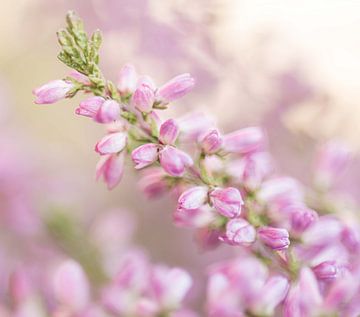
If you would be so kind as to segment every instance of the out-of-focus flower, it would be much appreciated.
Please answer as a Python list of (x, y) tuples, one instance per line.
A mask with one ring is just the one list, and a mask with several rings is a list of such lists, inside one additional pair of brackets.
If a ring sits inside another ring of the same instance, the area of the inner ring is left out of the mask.
[(179, 268), (170, 268), (159, 266), (154, 268), (151, 274), (149, 287), (160, 307), (165, 310), (172, 310), (176, 309), (181, 306), (181, 304), (192, 285), (192, 280), (189, 274), (185, 271)]
[(349, 148), (344, 144), (340, 142), (336, 141), (331, 141), (327, 143), (320, 149), (316, 159), (315, 166), (315, 181), (321, 186), (329, 187), (334, 181), (343, 171), (346, 167), (350, 161), (351, 157), (351, 152)]
[(139, 186), (140, 188), (145, 194), (148, 198), (156, 198), (166, 193), (168, 188), (166, 180), (166, 175), (162, 168), (158, 167), (153, 167), (145, 170), (144, 173), (139, 182)]
[(264, 133), (260, 128), (256, 127), (247, 128), (235, 131), (224, 136), (224, 150), (232, 153), (247, 154), (256, 151), (258, 151), (263, 148), (265, 142), (264, 137)]
[(256, 152), (239, 159), (228, 162), (230, 163), (227, 166), (227, 174), (237, 183), (241, 184), (250, 190), (255, 190), (259, 188), (264, 180), (268, 176), (272, 170), (272, 164), (270, 156), (267, 152)]
[(261, 315), (269, 316), (273, 316), (276, 308), (285, 298), (288, 292), (289, 288), (289, 282), (285, 277), (281, 276), (271, 276), (266, 282), (261, 291), (261, 293), (257, 300), (255, 300), (255, 305), (251, 310)]
[(124, 153), (114, 154), (102, 156), (96, 167), (96, 177), (97, 181), (102, 176), (109, 189), (113, 189), (120, 181), (123, 175), (124, 169)]
[(54, 288), (55, 296), (59, 303), (60, 303), (73, 312), (77, 312), (83, 309), (88, 304), (90, 296), (89, 291), (89, 286), (87, 278), (80, 265), (76, 262), (72, 260), (68, 260), (61, 264), (58, 268), (54, 275)]

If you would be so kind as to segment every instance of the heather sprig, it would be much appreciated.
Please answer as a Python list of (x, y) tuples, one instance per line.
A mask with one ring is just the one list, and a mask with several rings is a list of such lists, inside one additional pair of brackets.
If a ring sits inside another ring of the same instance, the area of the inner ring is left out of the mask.
[[(346, 165), (350, 156), (347, 150), (338, 143), (329, 145), (319, 153), (315, 171), (314, 188), (306, 189), (297, 179), (276, 175), (273, 160), (266, 149), (266, 136), (264, 130), (258, 127), (248, 127), (226, 134), (205, 116), (193, 114), (184, 118), (161, 119), (160, 114), (174, 102), (191, 91), (195, 84), (194, 78), (189, 74), (181, 74), (158, 87), (149, 76), (139, 75), (134, 66), (127, 64), (120, 71), (116, 85), (103, 77), (99, 67), (99, 51), (102, 35), (97, 31), (89, 38), (85, 32), (82, 21), (71, 12), (67, 15), (67, 29), (59, 31), (58, 36), (62, 49), (58, 58), (75, 71), (63, 80), (53, 81), (35, 90), (36, 103), (42, 104), (55, 102), (63, 98), (70, 98), (80, 91), (91, 95), (81, 102), (75, 113), (90, 118), (95, 122), (106, 125), (107, 133), (95, 146), (95, 150), (101, 157), (96, 169), (96, 178), (103, 178), (109, 189), (115, 188), (123, 176), (126, 158), (130, 157), (136, 170), (141, 170), (140, 186), (148, 197), (152, 198), (171, 191), (178, 203), (173, 217), (176, 225), (196, 229), (196, 239), (203, 248), (217, 247), (221, 242), (239, 249), (243, 255), (239, 261), (228, 261), (212, 270), (209, 279), (207, 308), (209, 316), (231, 317), (236, 316), (312, 316), (344, 311), (344, 301), (352, 310), (360, 286), (359, 271), (354, 263), (359, 263), (360, 237), (358, 227), (350, 225), (335, 212), (329, 216), (331, 185)], [(338, 277), (347, 281), (345, 286), (339, 281)]]

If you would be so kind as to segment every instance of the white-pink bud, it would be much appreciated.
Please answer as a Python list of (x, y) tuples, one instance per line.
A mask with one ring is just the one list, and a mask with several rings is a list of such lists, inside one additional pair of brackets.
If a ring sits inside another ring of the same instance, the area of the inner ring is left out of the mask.
[(69, 92), (74, 86), (71, 82), (66, 81), (62, 80), (56, 80), (52, 81), (48, 82), (50, 83), (45, 84), (40, 87), (33, 90), (33, 93), (36, 97), (35, 103), (38, 104), (51, 104), (56, 102), (66, 97)]
[(161, 124), (160, 128), (159, 139), (162, 144), (168, 144), (170, 145), (174, 143), (178, 137), (179, 131), (178, 125), (176, 123), (173, 119), (169, 119), (167, 120)]
[(102, 155), (118, 153), (122, 151), (125, 148), (127, 140), (127, 134), (124, 132), (118, 132), (116, 133), (111, 133), (102, 138), (96, 145), (95, 147), (95, 151)]

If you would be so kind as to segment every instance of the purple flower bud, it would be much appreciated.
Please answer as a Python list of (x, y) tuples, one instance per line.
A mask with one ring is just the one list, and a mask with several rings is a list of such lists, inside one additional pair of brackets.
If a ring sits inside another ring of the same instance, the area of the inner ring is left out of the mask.
[(221, 148), (222, 144), (222, 139), (218, 131), (214, 129), (208, 132), (202, 137), (200, 141), (201, 147), (204, 153), (209, 154), (211, 154), (215, 153)]
[(102, 156), (96, 167), (96, 178), (97, 180), (102, 176), (109, 190), (113, 189), (120, 181), (123, 175), (124, 171), (124, 155), (122, 151), (120, 154), (114, 154), (110, 155)]
[(240, 218), (237, 219), (233, 219), (228, 222), (226, 226), (226, 234), (224, 240), (226, 242), (232, 245), (248, 245), (254, 242), (256, 238), (256, 229), (245, 220)]
[(224, 149), (229, 152), (242, 154), (246, 154), (257, 151), (263, 148), (265, 142), (264, 138), (264, 134), (262, 130), (258, 127), (251, 127), (239, 130), (238, 130), (224, 136)]
[(172, 146), (167, 145), (161, 150), (159, 154), (160, 163), (163, 168), (168, 174), (172, 176), (179, 177), (183, 175), (185, 171), (186, 167), (193, 165), (193, 161), (191, 157), (186, 153)]
[(133, 65), (127, 64), (125, 65), (124, 65), (120, 71), (118, 78), (117, 87), (121, 95), (124, 96), (133, 93), (136, 88), (137, 82), (137, 74), (135, 69)]
[(172, 79), (159, 88), (156, 93), (156, 100), (162, 104), (167, 104), (182, 97), (188, 93), (195, 85), (195, 81), (193, 77), (192, 78), (190, 74), (186, 73), (177, 76)]
[(66, 81), (62, 80), (56, 80), (52, 81), (48, 82), (50, 83), (45, 84), (38, 88), (33, 90), (33, 93), (36, 97), (35, 103), (38, 104), (51, 104), (56, 102), (66, 97), (69, 92), (74, 86), (71, 82)]
[(306, 208), (307, 207), (298, 206), (291, 210), (291, 213), (290, 218), (292, 230), (297, 233), (301, 233), (311, 226), (318, 218), (318, 217), (317, 213), (313, 210)]
[(168, 145), (174, 144), (177, 138), (179, 133), (179, 129), (177, 123), (172, 119), (168, 119), (160, 126), (160, 130), (159, 139), (162, 144), (170, 144)]
[(75, 112), (76, 114), (89, 117), (94, 118), (105, 101), (104, 97), (94, 96), (86, 99), (81, 102), (80, 103), (78, 108), (76, 108)]
[(140, 169), (152, 164), (153, 163), (158, 159), (158, 144), (149, 143), (141, 146), (133, 150), (131, 155), (132, 159), (135, 164), (135, 169)]
[(138, 86), (135, 91), (132, 98), (132, 103), (135, 108), (139, 111), (141, 112), (148, 113), (152, 111), (152, 108), (155, 100), (155, 96), (153, 88), (145, 82), (141, 82)]
[(312, 269), (316, 276), (319, 280), (332, 280), (337, 277), (338, 269), (335, 261), (325, 261), (321, 263), (312, 268)]
[(95, 151), (102, 155), (111, 154), (120, 152), (125, 148), (127, 141), (127, 134), (124, 132), (118, 132), (116, 133), (111, 133), (102, 138), (96, 145), (95, 147)]
[(110, 123), (119, 119), (120, 113), (120, 106), (116, 101), (112, 100), (106, 100), (101, 106), (98, 111), (94, 117), (94, 121), (101, 123)]
[(275, 250), (281, 250), (286, 249), (290, 245), (289, 234), (287, 230), (282, 228), (266, 227), (262, 227), (258, 229), (258, 235), (259, 237), (265, 245)]
[(208, 195), (208, 188), (203, 186), (197, 186), (189, 189), (182, 193), (178, 200), (178, 205), (177, 209), (180, 210), (194, 210), (199, 208), (204, 205), (207, 201)]
[(217, 188), (213, 190), (210, 194), (210, 199), (213, 205), (218, 212), (224, 216), (229, 218), (233, 218), (239, 216), (241, 211), (241, 206), (243, 205), (243, 201), (240, 193), (238, 189), (231, 187), (226, 188)]

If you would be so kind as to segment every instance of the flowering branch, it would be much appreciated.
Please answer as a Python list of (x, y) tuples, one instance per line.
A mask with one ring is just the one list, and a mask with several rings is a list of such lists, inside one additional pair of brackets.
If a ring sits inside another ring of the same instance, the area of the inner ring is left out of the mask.
[[(247, 256), (252, 255), (250, 262), (261, 270), (264, 265), (272, 274), (263, 274), (262, 287), (254, 293), (264, 292), (263, 300), (256, 308), (251, 301), (239, 309), (249, 316), (273, 315), (276, 308), (286, 298), (284, 310), (291, 309), (294, 302), (303, 308), (297, 294), (302, 290), (302, 283), (308, 283), (313, 289), (318, 287), (316, 280), (320, 282), (334, 278), (340, 266), (352, 274), (354, 269), (348, 266), (353, 256), (349, 253), (341, 265), (327, 258), (318, 255), (329, 247), (328, 242), (310, 238), (315, 235), (326, 236), (323, 232), (329, 226), (336, 227), (341, 238), (341, 248), (347, 252), (355, 245), (348, 240), (356, 240), (356, 248), (360, 247), (354, 230), (341, 221), (322, 216), (307, 206), (302, 186), (294, 179), (287, 177), (278, 177), (273, 174), (272, 162), (269, 153), (265, 151), (266, 138), (261, 128), (255, 127), (246, 128), (224, 135), (204, 117), (194, 115), (187, 118), (160, 120), (159, 113), (175, 101), (184, 96), (194, 87), (195, 79), (189, 74), (179, 75), (158, 88), (149, 76), (138, 76), (133, 66), (125, 65), (120, 72), (117, 85), (104, 78), (99, 67), (99, 50), (102, 36), (98, 30), (89, 38), (86, 34), (81, 20), (71, 12), (67, 15), (67, 28), (58, 32), (58, 38), (62, 49), (59, 55), (60, 60), (75, 71), (63, 80), (56, 80), (35, 89), (36, 103), (43, 104), (52, 103), (64, 98), (72, 98), (78, 91), (93, 95), (82, 101), (75, 112), (79, 115), (92, 118), (95, 122), (107, 125), (108, 133), (95, 145), (95, 150), (101, 157), (96, 169), (96, 178), (103, 177), (109, 189), (115, 188), (123, 176), (125, 158), (130, 154), (136, 170), (145, 170), (140, 183), (147, 196), (154, 197), (170, 190), (176, 194), (178, 202), (174, 217), (175, 224), (198, 229), (198, 242), (207, 247), (215, 246), (220, 242), (235, 246), (241, 246)], [(319, 163), (316, 184), (326, 188), (343, 167), (348, 158), (346, 152), (335, 146), (332, 150), (324, 153)], [(235, 316), (223, 313), (224, 307), (218, 301), (212, 302), (210, 297), (209, 309), (212, 316)], [(228, 268), (215, 269), (213, 277), (219, 274), (225, 279), (233, 279), (231, 262)], [(333, 311), (331, 306), (322, 306), (322, 301), (312, 303), (321, 311)], [(313, 205), (323, 207), (325, 202), (311, 195)], [(285, 316), (309, 316), (312, 308), (306, 307), (303, 314)], [(209, 292), (216, 300), (218, 288)], [(325, 213), (328, 208), (319, 208)], [(313, 296), (320, 297), (315, 290)]]

